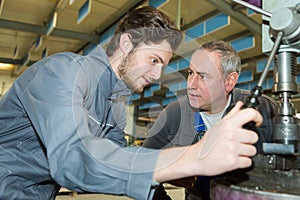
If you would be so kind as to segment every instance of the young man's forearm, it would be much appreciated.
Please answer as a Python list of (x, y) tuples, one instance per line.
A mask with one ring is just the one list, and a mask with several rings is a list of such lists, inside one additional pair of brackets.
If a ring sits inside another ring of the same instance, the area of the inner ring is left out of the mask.
[(257, 133), (242, 128), (244, 124), (250, 121), (254, 121), (258, 127), (262, 122), (262, 118), (258, 111), (251, 109), (246, 109), (240, 110), (242, 104), (240, 101), (222, 120), (208, 130), (204, 138), (196, 144), (185, 147), (177, 147), (166, 149), (161, 151), (159, 156), (157, 162), (153, 177), (154, 180), (161, 183), (167, 181), (191, 176), (200, 175), (211, 176), (216, 175), (239, 168), (243, 168), (248, 167), (252, 164), (251, 157), (256, 154), (256, 148), (252, 145), (257, 142), (258, 138)]

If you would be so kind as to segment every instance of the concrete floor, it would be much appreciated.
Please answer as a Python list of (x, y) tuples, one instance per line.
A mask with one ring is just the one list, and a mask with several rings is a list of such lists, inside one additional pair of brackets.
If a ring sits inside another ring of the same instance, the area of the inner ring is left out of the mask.
[[(72, 192), (63, 192), (65, 193), (60, 193), (56, 198), (56, 200), (134, 200), (131, 198), (123, 196), (119, 196), (102, 194), (72, 194)], [(174, 200), (184, 200), (184, 190), (183, 188), (179, 188), (167, 185), (166, 188), (168, 189), (166, 189), (170, 197)]]

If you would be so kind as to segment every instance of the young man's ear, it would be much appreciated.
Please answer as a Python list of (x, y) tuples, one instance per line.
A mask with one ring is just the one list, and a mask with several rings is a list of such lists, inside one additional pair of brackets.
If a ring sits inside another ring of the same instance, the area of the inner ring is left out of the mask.
[(231, 72), (227, 77), (225, 83), (225, 88), (227, 92), (228, 92), (232, 91), (236, 84), (238, 80), (238, 78), (239, 76), (237, 72)]
[(121, 35), (120, 38), (120, 48), (123, 53), (127, 55), (132, 49), (133, 47), (131, 40), (131, 38), (130, 34), (126, 33), (125, 33)]

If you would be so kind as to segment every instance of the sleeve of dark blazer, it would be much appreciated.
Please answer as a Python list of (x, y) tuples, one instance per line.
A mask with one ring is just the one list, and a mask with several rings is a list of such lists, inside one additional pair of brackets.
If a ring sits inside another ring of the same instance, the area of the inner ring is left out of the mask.
[(149, 135), (148, 136), (143, 143), (143, 147), (151, 148), (153, 149), (157, 149), (166, 148), (172, 146), (170, 142), (175, 136), (177, 133), (180, 123), (180, 114), (178, 114), (180, 111), (180, 106), (178, 102), (177, 101), (173, 103), (168, 105), (159, 115), (155, 122), (149, 131)]

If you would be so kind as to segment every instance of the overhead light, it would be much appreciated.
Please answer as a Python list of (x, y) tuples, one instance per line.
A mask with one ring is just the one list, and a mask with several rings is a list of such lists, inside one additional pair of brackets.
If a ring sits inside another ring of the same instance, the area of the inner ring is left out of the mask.
[(12, 70), (13, 69), (13, 65), (11, 64), (4, 63), (0, 63), (0, 70)]
[(91, 8), (92, 0), (86, 0), (86, 1), (79, 10), (78, 13), (77, 24), (80, 24), (82, 20), (86, 18), (90, 13), (91, 12)]
[(69, 0), (69, 5), (72, 5), (75, 1), (76, 0)]
[(49, 36), (56, 27), (57, 21), (57, 14), (58, 16), (57, 12), (54, 12), (53, 15), (48, 24), (47, 27), (46, 35)]

